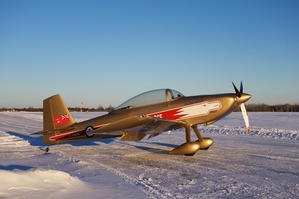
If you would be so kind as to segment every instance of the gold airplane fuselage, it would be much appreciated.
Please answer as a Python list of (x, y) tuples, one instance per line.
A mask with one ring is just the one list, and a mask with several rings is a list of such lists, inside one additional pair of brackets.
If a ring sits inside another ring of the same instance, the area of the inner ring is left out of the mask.
[[(77, 128), (81, 128), (84, 129), (88, 126), (96, 127), (112, 123), (115, 121), (119, 121), (123, 118), (140, 115), (146, 115), (150, 116), (164, 119), (169, 120), (173, 120), (183, 122), (190, 126), (200, 124), (204, 124), (209, 125), (219, 120), (232, 112), (239, 104), (243, 103), (248, 100), (251, 96), (248, 94), (242, 94), (241, 98), (236, 97), (234, 93), (230, 94), (208, 95), (193, 96), (187, 97), (183, 96), (172, 100), (165, 100), (165, 102), (138, 107), (127, 107), (109, 112), (108, 114), (91, 119), (77, 124)], [(178, 118), (172, 111), (176, 112), (176, 110), (180, 108), (183, 109), (185, 108), (190, 109), (195, 111), (195, 114), (191, 114), (190, 116)], [(199, 109), (203, 109), (211, 104), (215, 104), (216, 107), (207, 108), (206, 110), (201, 113), (197, 114)], [(119, 128), (116, 126), (114, 127), (117, 129)], [(131, 126), (128, 123), (127, 126)], [(120, 129), (123, 127), (119, 127)]]

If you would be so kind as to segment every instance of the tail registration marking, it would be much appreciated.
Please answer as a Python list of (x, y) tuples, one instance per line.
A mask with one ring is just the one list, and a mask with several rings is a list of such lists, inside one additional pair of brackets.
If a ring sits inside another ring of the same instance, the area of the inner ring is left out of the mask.
[(69, 123), (70, 122), (70, 118), (69, 114), (65, 114), (63, 115), (55, 116), (54, 118), (54, 122), (55, 126), (57, 126)]

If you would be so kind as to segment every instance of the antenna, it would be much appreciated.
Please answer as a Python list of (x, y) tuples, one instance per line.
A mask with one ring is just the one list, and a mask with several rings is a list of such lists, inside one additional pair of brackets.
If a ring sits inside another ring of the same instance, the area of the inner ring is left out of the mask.
[(85, 105), (83, 101), (81, 101), (81, 112), (83, 112), (83, 107), (84, 109)]

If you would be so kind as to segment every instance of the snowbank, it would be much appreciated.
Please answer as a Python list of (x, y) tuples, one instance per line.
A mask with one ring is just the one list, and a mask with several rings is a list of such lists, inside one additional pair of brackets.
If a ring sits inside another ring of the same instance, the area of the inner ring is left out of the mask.
[(67, 173), (61, 171), (53, 170), (30, 170), (26, 171), (16, 170), (12, 171), (0, 170), (0, 185), (0, 197), (9, 199), (20, 198), (29, 198), (27, 199), (44, 198), (54, 199), (61, 198), (85, 198), (88, 194), (88, 198), (98, 198), (98, 196), (92, 194), (93, 192), (92, 187), (82, 181), (76, 177), (72, 177)]

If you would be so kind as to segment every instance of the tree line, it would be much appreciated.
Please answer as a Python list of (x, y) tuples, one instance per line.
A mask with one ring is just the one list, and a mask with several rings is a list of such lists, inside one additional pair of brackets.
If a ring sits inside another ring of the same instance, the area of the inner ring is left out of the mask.
[[(251, 103), (253, 104), (247, 103), (249, 104), (245, 104), (246, 108), (247, 111), (250, 112), (299, 112), (299, 104), (286, 104), (270, 105), (262, 103)], [(240, 108), (237, 108), (236, 111), (240, 111)]]
[[(250, 103), (245, 105), (248, 112), (299, 112), (299, 104), (286, 104), (270, 105), (262, 103), (254, 103), (250, 104)], [(73, 107), (69, 107), (70, 112), (109, 112), (115, 109), (114, 107), (110, 105), (111, 106), (107, 107), (100, 106), (97, 108), (87, 108)], [(30, 107), (28, 108), (0, 108), (0, 112), (14, 111), (18, 112), (22, 111), (31, 112), (41, 112), (44, 110), (41, 108), (36, 108)], [(239, 106), (235, 111), (240, 111), (240, 110)]]
[[(99, 108), (90, 108), (72, 107), (68, 107), (69, 111), (72, 112), (109, 112), (115, 109), (114, 107), (110, 105), (110, 106), (105, 108), (102, 106), (97, 107)], [(28, 108), (0, 108), (0, 112), (42, 112), (43, 110), (43, 108), (38, 108), (30, 107)]]

